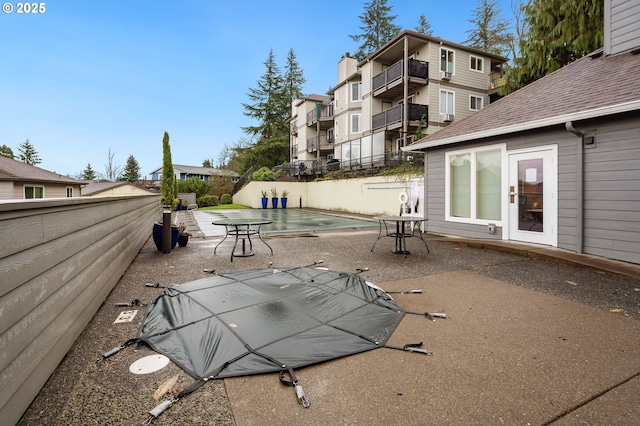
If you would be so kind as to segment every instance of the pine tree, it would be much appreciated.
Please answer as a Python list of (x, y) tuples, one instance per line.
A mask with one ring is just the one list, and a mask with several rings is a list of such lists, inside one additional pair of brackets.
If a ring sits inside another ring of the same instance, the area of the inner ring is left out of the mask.
[(96, 178), (96, 174), (89, 163), (88, 162), (87, 166), (80, 176), (79, 180), (80, 179), (83, 180), (90, 181), (94, 180)]
[(418, 24), (415, 28), (416, 31), (427, 35), (432, 35), (433, 33), (430, 23), (427, 20), (424, 14), (421, 14), (419, 18)]
[(390, 15), (392, 7), (387, 5), (387, 0), (371, 0), (371, 3), (365, 3), (365, 11), (358, 17), (363, 25), (359, 27), (363, 32), (362, 34), (348, 36), (357, 43), (363, 41), (354, 56), (360, 62), (369, 55), (376, 51), (394, 37), (400, 33), (402, 27), (392, 24), (397, 15)]
[(120, 177), (120, 180), (131, 183), (137, 183), (140, 179), (140, 167), (136, 159), (131, 154), (128, 158), (125, 166), (123, 172)]
[(602, 0), (577, 0), (573, 2), (567, 2), (563, 0), (532, 0), (524, 6), (525, 16), (525, 35), (520, 41), (520, 56), (514, 60), (515, 66), (508, 71), (508, 83), (502, 94), (509, 93), (534, 81), (603, 46), (604, 42), (604, 6)]
[(37, 152), (27, 138), (18, 148), (18, 160), (26, 164), (33, 165), (41, 164), (41, 160)]
[(258, 121), (258, 125), (243, 127), (243, 130), (256, 142), (250, 151), (244, 151), (243, 163), (259, 167), (280, 164), (288, 159), (289, 149), (289, 126), (288, 119), (290, 115), (291, 99), (287, 98), (293, 94), (286, 90), (285, 78), (275, 60), (275, 56), (272, 49), (265, 63), (265, 72), (258, 82), (258, 88), (250, 88), (248, 96), (253, 104), (243, 103), (245, 115)]
[(290, 102), (297, 98), (303, 98), (302, 87), (306, 81), (303, 72), (298, 63), (293, 49), (290, 49), (288, 53), (284, 76), (284, 84), (285, 98), (288, 102), (287, 108), (290, 108)]
[(508, 31), (509, 27), (509, 22), (501, 16), (501, 10), (496, 0), (479, 0), (479, 4), (473, 12), (473, 19), (467, 20), (475, 26), (470, 30), (465, 31), (470, 36), (462, 43), (491, 54), (502, 55), (509, 51), (513, 40), (513, 35)]
[(3, 145), (1, 146), (0, 147), (0, 155), (11, 159), (15, 159), (14, 158), (13, 150), (9, 147), (7, 145)]
[(174, 171), (169, 140), (169, 135), (165, 130), (163, 140), (163, 159), (162, 178), (160, 190), (161, 192), (163, 205), (173, 206), (177, 197)]

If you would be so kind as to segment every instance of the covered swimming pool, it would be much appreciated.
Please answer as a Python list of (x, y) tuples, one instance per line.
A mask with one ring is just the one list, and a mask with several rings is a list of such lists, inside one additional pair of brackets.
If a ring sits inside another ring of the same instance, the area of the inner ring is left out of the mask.
[(273, 223), (261, 226), (261, 233), (313, 232), (329, 230), (348, 229), (360, 229), (378, 227), (377, 223), (327, 214), (301, 209), (240, 209), (236, 210), (193, 210), (194, 217), (205, 236), (218, 236), (226, 234), (224, 227), (212, 225), (213, 221), (230, 218), (270, 219)]

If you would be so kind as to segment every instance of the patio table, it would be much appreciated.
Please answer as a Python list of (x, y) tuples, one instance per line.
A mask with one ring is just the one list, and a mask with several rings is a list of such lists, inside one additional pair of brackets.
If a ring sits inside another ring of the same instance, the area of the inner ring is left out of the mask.
[[(251, 236), (256, 234), (260, 240), (268, 247), (273, 255), (273, 249), (261, 238), (260, 231), (261, 226), (272, 223), (273, 220), (252, 218), (228, 218), (212, 221), (212, 225), (225, 226), (226, 231), (225, 236), (214, 248), (214, 256), (219, 245), (226, 240), (229, 235), (236, 236), (230, 258), (232, 263), (234, 257), (246, 257), (254, 255)], [(236, 253), (236, 249), (240, 238), (242, 239), (242, 249), (240, 253)], [(249, 250), (246, 249), (246, 239), (249, 243)]]
[[(397, 254), (404, 254), (405, 256), (410, 253), (406, 248), (406, 238), (415, 237), (415, 229), (419, 227), (419, 222), (423, 222), (427, 220), (426, 218), (411, 216), (376, 216), (372, 218), (379, 221), (379, 233), (378, 237), (374, 243), (371, 251), (373, 251), (378, 240), (384, 237), (390, 237), (395, 239), (395, 247), (392, 253)], [(410, 232), (406, 231), (406, 222), (416, 222), (418, 225), (413, 225)], [(428, 253), (430, 252), (426, 241), (423, 237), (420, 231), (417, 236), (423, 241)], [(387, 222), (395, 222), (395, 231), (390, 231)]]

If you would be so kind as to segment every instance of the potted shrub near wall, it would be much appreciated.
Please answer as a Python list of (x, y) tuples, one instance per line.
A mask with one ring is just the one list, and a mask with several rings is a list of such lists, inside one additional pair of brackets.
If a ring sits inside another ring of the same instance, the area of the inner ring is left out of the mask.
[(273, 209), (277, 209), (278, 205), (278, 193), (276, 188), (272, 186), (271, 190), (271, 194), (272, 198), (271, 199), (272, 203), (272, 207)]
[(265, 209), (267, 208), (268, 204), (267, 191), (263, 190), (262, 191), (262, 200), (261, 198), (262, 204), (262, 208)]
[(285, 209), (286, 209), (287, 203), (288, 192), (287, 190), (283, 190), (282, 193), (282, 195), (280, 199), (282, 208)]
[[(171, 228), (170, 233), (171, 236), (170, 245), (171, 250), (175, 247), (180, 232), (173, 220), (174, 214), (177, 214), (173, 207), (177, 205), (177, 189), (175, 176), (173, 167), (168, 133), (164, 131), (163, 144), (163, 171), (160, 191), (162, 196), (163, 214), (165, 209), (172, 212)], [(163, 221), (154, 222), (153, 232), (152, 234), (155, 245), (161, 252), (163, 249)]]

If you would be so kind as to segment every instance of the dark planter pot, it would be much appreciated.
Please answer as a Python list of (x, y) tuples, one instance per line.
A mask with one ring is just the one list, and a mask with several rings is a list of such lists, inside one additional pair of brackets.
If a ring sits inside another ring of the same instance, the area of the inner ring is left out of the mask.
[(188, 235), (180, 234), (177, 241), (179, 247), (183, 247), (187, 246), (189, 237)]
[(268, 198), (263, 198), (261, 199), (262, 203), (262, 208), (265, 209), (267, 208), (268, 204)]
[(283, 209), (286, 209), (287, 203), (287, 198), (280, 198), (281, 205)]
[(272, 203), (272, 207), (273, 209), (277, 209), (278, 207), (278, 198), (273, 198), (271, 199)]
[[(155, 222), (153, 229), (153, 239), (156, 246), (159, 251), (162, 251), (162, 234), (163, 226), (162, 222)], [(177, 226), (171, 226), (171, 250), (175, 247), (178, 241), (179, 234), (179, 230)]]

